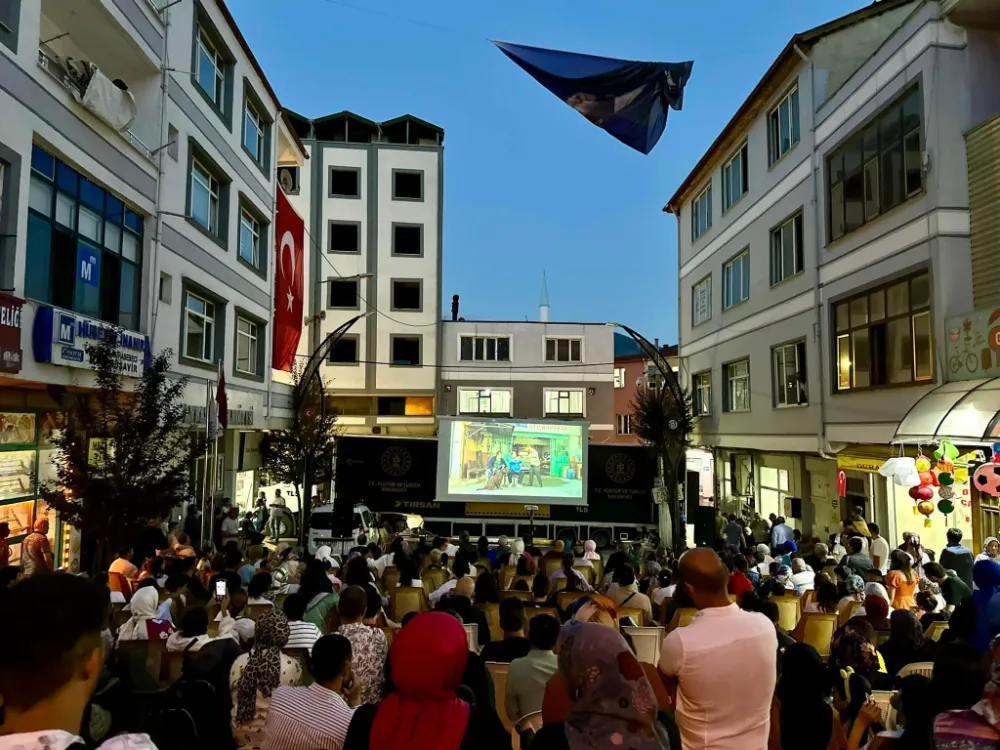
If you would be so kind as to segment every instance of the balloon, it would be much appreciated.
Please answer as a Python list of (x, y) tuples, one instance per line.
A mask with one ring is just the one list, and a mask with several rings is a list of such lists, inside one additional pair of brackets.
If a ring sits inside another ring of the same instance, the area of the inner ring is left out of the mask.
[(926, 486), (934, 484), (934, 478), (932, 474), (929, 470), (919, 471), (919, 477), (921, 486)]
[(929, 501), (930, 500), (926, 500), (919, 503), (917, 507), (919, 512), (925, 516), (930, 516), (934, 512), (935, 508), (934, 503)]
[(917, 499), (927, 501), (933, 499), (935, 491), (932, 486), (919, 486), (915, 488), (917, 495)]
[(920, 486), (914, 486), (909, 489), (908, 492), (909, 495), (913, 500), (918, 501), (921, 499), (919, 494)]
[(931, 466), (930, 461), (926, 457), (921, 455), (915, 461), (915, 465), (918, 472), (923, 472), (929, 470)]
[(944, 514), (951, 514), (954, 510), (954, 505), (949, 499), (943, 499), (939, 501), (937, 506), (939, 511)]

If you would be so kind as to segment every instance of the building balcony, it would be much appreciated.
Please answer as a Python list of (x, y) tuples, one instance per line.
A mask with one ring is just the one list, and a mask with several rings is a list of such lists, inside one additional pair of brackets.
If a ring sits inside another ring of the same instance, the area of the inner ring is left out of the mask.
[(40, 26), (37, 65), (57, 86), (53, 93), (61, 89), (70, 109), (79, 113), (86, 111), (89, 116), (80, 116), (104, 137), (109, 129), (126, 141), (140, 155), (151, 163), (158, 145), (161, 106), (160, 87), (160, 63), (105, 7), (102, 0), (79, 0), (70, 4), (59, 0), (43, 0)]

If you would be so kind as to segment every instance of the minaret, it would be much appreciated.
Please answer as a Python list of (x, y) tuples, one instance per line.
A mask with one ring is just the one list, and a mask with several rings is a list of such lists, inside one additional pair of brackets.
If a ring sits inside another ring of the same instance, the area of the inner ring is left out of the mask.
[(541, 295), (539, 307), (539, 322), (549, 322), (549, 301), (545, 273), (543, 270), (543, 277)]

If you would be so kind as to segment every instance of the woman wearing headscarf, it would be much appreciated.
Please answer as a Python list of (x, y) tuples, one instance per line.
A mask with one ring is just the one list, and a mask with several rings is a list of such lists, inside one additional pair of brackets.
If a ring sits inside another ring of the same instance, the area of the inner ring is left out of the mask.
[[(891, 601), (888, 593), (883, 585), (877, 582), (869, 582), (864, 586), (862, 601), (866, 601), (868, 597), (873, 595), (881, 598), (885, 601), (889, 608), (890, 614), (892, 610)], [(855, 616), (864, 616), (866, 613), (864, 606), (855, 611)]]
[(583, 559), (588, 561), (599, 560), (601, 559), (596, 550), (596, 542), (593, 540), (588, 540), (584, 542), (584, 554)]
[[(989, 648), (990, 656), (989, 677), (983, 689), (981, 699), (969, 708), (953, 705), (936, 717), (933, 724), (933, 747), (960, 750), (992, 750), (1000, 745), (1000, 665), (997, 660), (1000, 656), (1000, 636), (992, 640)], [(978, 676), (973, 673), (961, 682), (975, 683)], [(961, 673), (954, 676), (961, 679)]]
[(997, 561), (1000, 556), (1000, 540), (993, 536), (987, 537), (983, 545), (983, 551), (976, 557), (976, 561), (985, 560), (990, 560)]
[(584, 750), (619, 747), (641, 750), (665, 750), (670, 747), (665, 730), (657, 721), (657, 702), (652, 688), (636, 658), (620, 634), (614, 629), (597, 624), (574, 620), (563, 627), (557, 648), (560, 675), (565, 683), (570, 700), (569, 710), (562, 722), (547, 720), (530, 745), (531, 750)]
[(889, 614), (890, 610), (889, 606), (883, 598), (875, 594), (870, 594), (865, 598), (864, 605), (864, 619), (871, 624), (876, 631), (885, 631), (890, 630)]
[(1000, 632), (1000, 622), (991, 622), (991, 610), (996, 610), (996, 605), (991, 606), (991, 601), (1000, 590), (1000, 563), (990, 560), (981, 560), (975, 563), (973, 571), (973, 579), (976, 587), (971, 598), (975, 606), (977, 617), (976, 632), (971, 642), (973, 646), (982, 653), (986, 652), (993, 636)]
[(234, 733), (240, 750), (259, 750), (264, 740), (264, 728), (273, 690), (280, 685), (291, 686), (298, 685), (302, 678), (301, 662), (281, 652), (289, 640), (290, 630), (286, 616), (275, 606), (256, 620), (254, 644), (251, 651), (237, 658), (230, 671), (230, 688), (232, 695)]
[(839, 747), (835, 733), (835, 716), (830, 704), (832, 689), (829, 672), (815, 648), (807, 644), (797, 643), (787, 648), (781, 658), (781, 673), (776, 688), (774, 705), (772, 709), (771, 733), (769, 747), (784, 750), (835, 750)]
[(465, 630), (456, 618), (441, 611), (416, 615), (394, 638), (389, 655), (392, 690), (378, 705), (363, 705), (356, 710), (348, 730), (343, 750), (377, 750), (403, 748), (426, 750), (497, 750), (510, 748), (510, 735), (504, 729), (492, 707), (471, 706), (460, 694), (463, 674), (469, 655)]
[(835, 673), (849, 669), (863, 676), (878, 687), (887, 683), (891, 688), (891, 678), (883, 671), (881, 658), (874, 645), (875, 632), (870, 623), (862, 618), (855, 617), (835, 632), (831, 644), (829, 663)]
[(327, 618), (330, 611), (335, 608), (339, 600), (339, 595), (334, 592), (333, 584), (327, 575), (326, 563), (315, 559), (307, 563), (301, 577), (298, 594), (304, 596), (308, 601), (306, 611), (303, 620), (314, 625), (325, 633)]
[(905, 666), (912, 663), (934, 661), (937, 643), (923, 637), (923, 631), (916, 616), (910, 610), (895, 610), (890, 617), (890, 636), (878, 649), (884, 660), (889, 675), (895, 675)]
[(119, 629), (118, 641), (166, 641), (175, 630), (174, 624), (167, 620), (156, 619), (159, 604), (159, 593), (156, 586), (146, 586), (138, 590), (128, 605), (131, 616)]
[(778, 566), (774, 574), (762, 584), (761, 591), (762, 596), (782, 596), (794, 591), (794, 585), (791, 581), (791, 571), (790, 566), (773, 564)]
[(844, 583), (846, 591), (846, 595), (839, 600), (837, 607), (838, 612), (842, 611), (853, 602), (862, 603), (865, 597), (863, 592), (865, 584), (863, 580), (860, 576), (852, 574), (848, 576)]

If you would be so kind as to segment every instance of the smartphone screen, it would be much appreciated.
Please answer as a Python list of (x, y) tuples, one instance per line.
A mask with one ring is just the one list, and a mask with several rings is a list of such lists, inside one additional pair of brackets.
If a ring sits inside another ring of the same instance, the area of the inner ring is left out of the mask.
[(227, 584), (225, 580), (220, 580), (216, 582), (216, 589), (215, 593), (217, 598), (221, 599), (225, 597), (227, 593)]

